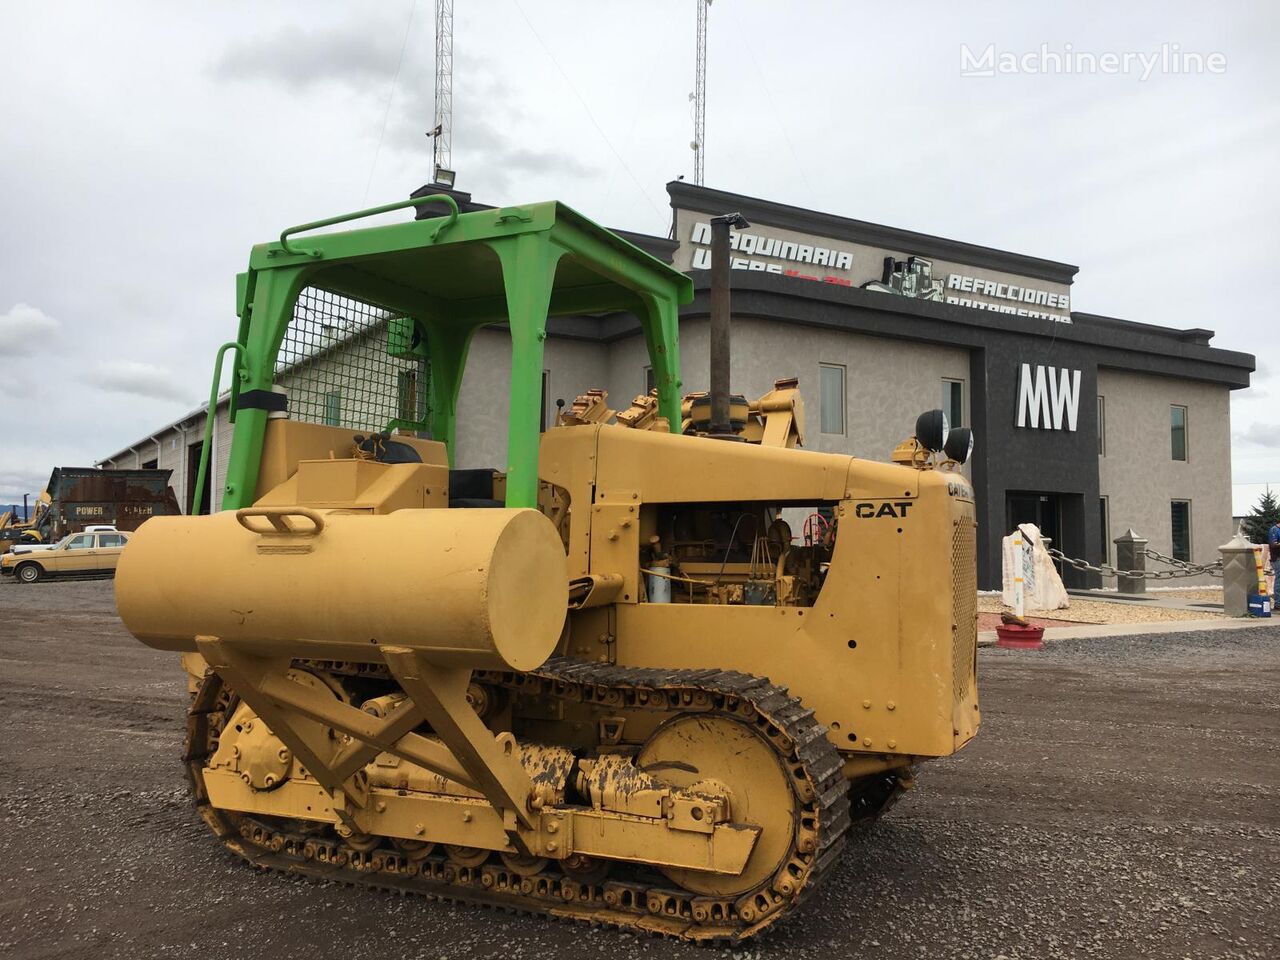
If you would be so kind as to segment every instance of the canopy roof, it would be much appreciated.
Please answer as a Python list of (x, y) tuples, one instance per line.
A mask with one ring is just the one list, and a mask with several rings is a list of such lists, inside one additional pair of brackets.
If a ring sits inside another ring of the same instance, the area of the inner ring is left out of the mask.
[[(457, 398), (471, 338), (481, 325), (503, 322), (510, 327), (512, 344), (510, 403), (508, 414), (507, 506), (536, 505), (543, 351), (547, 316), (632, 312), (640, 319), (654, 372), (661, 414), (674, 424), (680, 423), (678, 307), (694, 297), (691, 279), (561, 203), (555, 201), (460, 213), (453, 198), (435, 194), (287, 228), (277, 240), (253, 247), (248, 271), (237, 278), (237, 309), (241, 320), (237, 341), (223, 348), (239, 352), (240, 374), (232, 383), (231, 408), (249, 418), (237, 424), (223, 504), (243, 506), (255, 485), (267, 410), (263, 394), (271, 392), (276, 358), (300, 290), (314, 286), (378, 306), (413, 321), (423, 334), (431, 365), (430, 430), (453, 454)], [(319, 234), (308, 233), (404, 207), (443, 202), (451, 211), (440, 217)]]

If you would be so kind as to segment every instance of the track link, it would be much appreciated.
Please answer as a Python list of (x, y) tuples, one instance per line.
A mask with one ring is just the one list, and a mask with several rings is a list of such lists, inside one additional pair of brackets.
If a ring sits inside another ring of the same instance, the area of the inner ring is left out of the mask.
[[(670, 880), (642, 866), (615, 864), (614, 878), (591, 884), (570, 878), (553, 863), (531, 877), (511, 872), (496, 855), (477, 867), (464, 867), (439, 854), (416, 858), (389, 844), (371, 850), (352, 847), (329, 828), (299, 834), (295, 821), (278, 821), (213, 808), (204, 790), (202, 771), (238, 698), (215, 673), (208, 673), (190, 705), (185, 760), (199, 814), (228, 848), (255, 866), (287, 873), (525, 914), (536, 914), (699, 942), (734, 943), (756, 935), (798, 907), (840, 857), (850, 825), (849, 795), (840, 756), (813, 715), (784, 689), (758, 677), (720, 670), (663, 671), (556, 658), (528, 673), (477, 672), (476, 681), (518, 693), (607, 708), (678, 714), (697, 713), (721, 715), (752, 725), (774, 748), (789, 773), (799, 815), (791, 848), (772, 877), (747, 894), (732, 898), (707, 897), (672, 888)], [(382, 668), (362, 664), (312, 661), (304, 666), (340, 676), (383, 677)]]

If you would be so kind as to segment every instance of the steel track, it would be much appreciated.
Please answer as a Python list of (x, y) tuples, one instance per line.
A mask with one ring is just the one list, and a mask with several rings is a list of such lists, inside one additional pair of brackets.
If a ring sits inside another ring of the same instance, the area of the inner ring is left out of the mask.
[[(612, 710), (719, 715), (753, 726), (773, 748), (790, 775), (797, 815), (792, 844), (778, 871), (754, 890), (733, 898), (705, 897), (674, 888), (664, 876), (642, 866), (615, 863), (612, 878), (594, 883), (569, 878), (554, 862), (531, 877), (511, 872), (496, 855), (478, 867), (464, 867), (439, 854), (416, 859), (390, 843), (373, 850), (355, 849), (329, 828), (298, 834), (298, 823), (214, 809), (204, 791), (202, 770), (238, 700), (212, 671), (206, 676), (190, 707), (185, 761), (199, 813), (228, 848), (255, 866), (287, 873), (510, 911), (579, 921), (698, 942), (733, 943), (754, 936), (797, 908), (839, 859), (850, 827), (849, 794), (840, 756), (813, 715), (783, 689), (755, 676), (719, 670), (673, 671), (620, 667), (554, 657), (538, 670), (525, 673), (476, 673), (476, 681), (511, 691)], [(306, 666), (345, 676), (385, 676), (378, 666), (310, 661)]]

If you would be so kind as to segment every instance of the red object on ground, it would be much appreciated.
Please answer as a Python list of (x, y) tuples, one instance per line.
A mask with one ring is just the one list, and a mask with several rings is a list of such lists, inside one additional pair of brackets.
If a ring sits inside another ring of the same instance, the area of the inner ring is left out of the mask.
[(996, 626), (997, 647), (1017, 649), (1042, 649), (1044, 628), (1040, 626), (1020, 626), (1011, 624)]
[[(978, 613), (978, 627), (979, 631), (993, 632), (1002, 622), (1000, 613)], [(1028, 622), (1035, 626), (1047, 627), (1066, 626), (1072, 627), (1082, 625), (1078, 622), (1042, 617), (1027, 617)]]

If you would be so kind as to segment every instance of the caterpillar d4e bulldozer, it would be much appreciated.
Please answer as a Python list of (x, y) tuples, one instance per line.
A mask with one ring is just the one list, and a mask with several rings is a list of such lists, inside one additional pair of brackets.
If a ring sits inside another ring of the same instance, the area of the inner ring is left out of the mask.
[[(145, 645), (181, 653), (194, 679), (185, 756), (198, 813), (227, 848), (262, 868), (703, 941), (738, 942), (785, 918), (836, 864), (852, 825), (882, 813), (910, 783), (918, 761), (953, 754), (977, 732), (973, 491), (937, 437), (908, 440), (889, 464), (791, 448), (800, 425), (791, 382), (737, 411), (737, 439), (698, 436), (700, 399), (681, 402), (677, 307), (693, 299), (691, 280), (557, 202), (460, 213), (449, 197), (426, 197), (286, 230), (277, 241), (256, 246), (238, 284), (239, 336), (219, 350), (213, 388), (229, 355), (234, 434), (219, 513), (149, 520), (119, 562), (115, 593), (124, 624)], [(584, 396), (543, 432), (543, 356), (548, 316), (600, 317), (622, 312), (639, 318), (657, 388), (612, 422), (600, 393)], [(507, 325), (511, 355), (505, 470), (454, 469), (457, 402), (469, 345), (480, 326)], [(424, 220), (298, 236), (372, 213), (432, 201), (448, 212)]]

